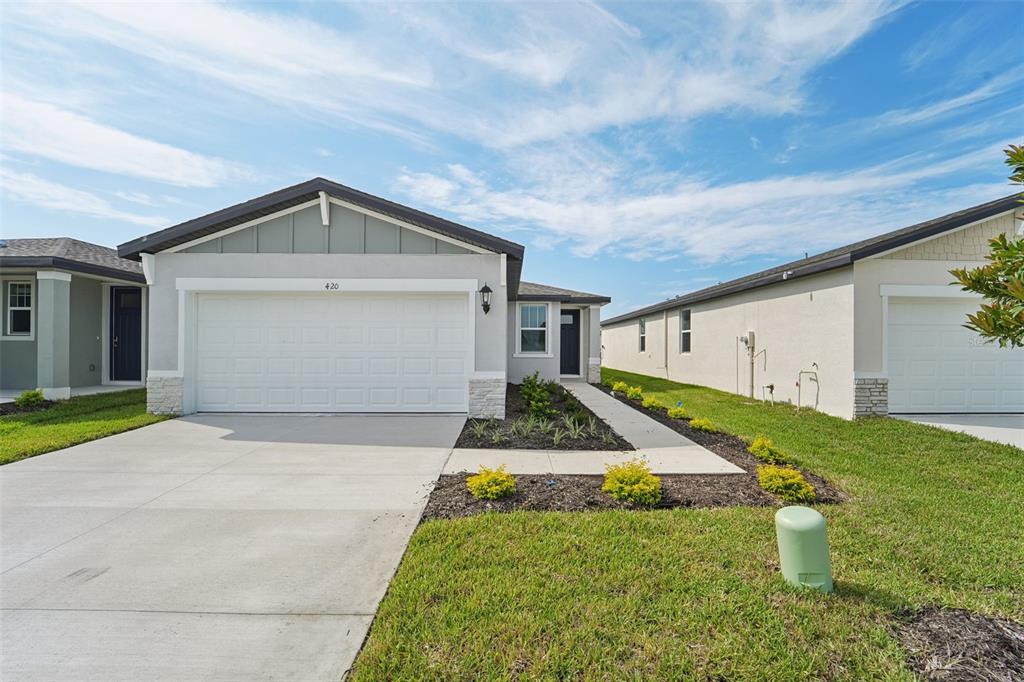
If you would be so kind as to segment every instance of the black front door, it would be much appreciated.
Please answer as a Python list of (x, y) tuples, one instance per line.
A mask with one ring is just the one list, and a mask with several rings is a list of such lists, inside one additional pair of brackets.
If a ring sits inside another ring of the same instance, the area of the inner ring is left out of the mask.
[(580, 310), (562, 310), (561, 317), (560, 374), (576, 376), (580, 374)]
[(110, 324), (110, 379), (114, 381), (141, 381), (142, 297), (141, 289), (137, 287), (111, 287)]

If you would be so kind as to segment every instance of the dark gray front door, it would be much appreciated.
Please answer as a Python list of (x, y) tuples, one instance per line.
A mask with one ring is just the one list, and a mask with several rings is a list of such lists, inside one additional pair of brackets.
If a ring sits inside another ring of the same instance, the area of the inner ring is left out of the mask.
[(110, 322), (110, 379), (114, 381), (141, 381), (141, 344), (142, 296), (141, 289), (137, 287), (111, 287)]
[(561, 314), (560, 373), (564, 375), (580, 375), (580, 310), (563, 310)]

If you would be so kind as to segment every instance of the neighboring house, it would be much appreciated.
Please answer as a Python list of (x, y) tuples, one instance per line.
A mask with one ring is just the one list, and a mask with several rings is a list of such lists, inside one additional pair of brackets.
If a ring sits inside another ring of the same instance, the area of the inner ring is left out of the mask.
[(149, 287), (150, 326), (147, 382), (150, 412), (172, 413), (204, 411), (282, 412), (447, 412), (504, 416), (506, 385), (536, 371), (549, 380), (571, 375), (596, 380), (599, 375), (600, 306), (610, 301), (607, 297), (521, 282), (524, 246), (319, 178), (121, 244), (120, 256), (141, 261)]
[(602, 323), (603, 358), (609, 367), (766, 398), (784, 400), (809, 406), (843, 417), (893, 413), (1024, 413), (1024, 349), (999, 349), (962, 326), (982, 300), (951, 285), (951, 268), (981, 265), (989, 249), (987, 241), (998, 234), (1021, 234), (1024, 211), (1014, 195), (708, 288), (609, 319)]
[(0, 336), (0, 390), (8, 393), (41, 387), (48, 398), (68, 398), (74, 390), (114, 384), (142, 385), (145, 366), (145, 330), (146, 298), (143, 273), (138, 263), (119, 258), (115, 250), (69, 238), (0, 240), (0, 282), (2, 286), (2, 332)]

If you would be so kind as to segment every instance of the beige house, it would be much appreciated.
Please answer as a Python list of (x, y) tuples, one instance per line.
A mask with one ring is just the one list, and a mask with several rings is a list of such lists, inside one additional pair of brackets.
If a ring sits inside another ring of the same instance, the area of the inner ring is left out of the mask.
[(605, 366), (813, 408), (845, 418), (876, 414), (1024, 413), (1024, 349), (1000, 349), (962, 326), (968, 313), (977, 309), (981, 299), (951, 284), (950, 269), (983, 264), (989, 239), (999, 234), (1016, 235), (1024, 231), (1024, 208), (1014, 195), (655, 304), (602, 322), (603, 362)]

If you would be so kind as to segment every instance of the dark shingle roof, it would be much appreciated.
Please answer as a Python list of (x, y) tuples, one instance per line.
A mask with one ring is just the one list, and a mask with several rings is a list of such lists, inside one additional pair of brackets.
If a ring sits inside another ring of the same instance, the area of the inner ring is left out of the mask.
[(897, 248), (1012, 210), (1020, 205), (1021, 194), (1014, 194), (950, 214), (797, 260), (683, 295), (602, 321), (602, 326), (618, 323), (683, 305), (711, 300), (735, 293), (850, 265), (857, 260)]
[(1, 242), (4, 246), (0, 247), (0, 266), (7, 267), (45, 268), (49, 267), (140, 282), (145, 281), (140, 263), (120, 258), (114, 249), (66, 237), (56, 238), (6, 239)]
[(590, 303), (597, 304), (610, 302), (611, 298), (596, 294), (571, 290), (549, 285), (520, 281), (517, 298), (520, 300), (553, 301), (572, 303)]

